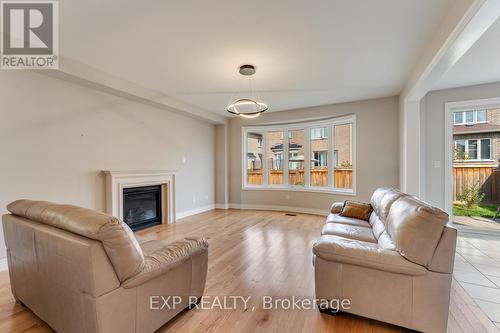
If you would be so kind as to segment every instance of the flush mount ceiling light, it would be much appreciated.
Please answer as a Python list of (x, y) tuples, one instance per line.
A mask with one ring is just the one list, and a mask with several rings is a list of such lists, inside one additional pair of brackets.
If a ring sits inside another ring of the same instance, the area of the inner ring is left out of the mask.
[(252, 97), (251, 99), (247, 97), (239, 99), (232, 103), (227, 106), (226, 109), (229, 113), (240, 116), (246, 118), (256, 118), (262, 113), (268, 110), (268, 106), (264, 103), (259, 101), (255, 96), (255, 93), (252, 88), (251, 76), (256, 72), (254, 65), (242, 65), (239, 69), (239, 73), (244, 76), (247, 76), (249, 81), (249, 91)]

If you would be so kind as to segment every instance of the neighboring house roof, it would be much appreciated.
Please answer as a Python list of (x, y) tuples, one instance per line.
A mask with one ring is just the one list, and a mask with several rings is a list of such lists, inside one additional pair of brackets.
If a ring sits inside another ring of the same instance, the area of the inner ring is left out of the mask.
[(463, 125), (455, 125), (453, 128), (453, 134), (464, 134), (481, 133), (496, 132), (500, 132), (500, 125), (496, 125), (488, 123), (479, 123), (481, 124)]
[[(283, 150), (283, 144), (281, 143), (274, 145), (270, 148), (273, 151), (279, 151)], [(298, 149), (302, 148), (302, 145), (295, 143), (290, 143), (289, 145), (289, 149)]]

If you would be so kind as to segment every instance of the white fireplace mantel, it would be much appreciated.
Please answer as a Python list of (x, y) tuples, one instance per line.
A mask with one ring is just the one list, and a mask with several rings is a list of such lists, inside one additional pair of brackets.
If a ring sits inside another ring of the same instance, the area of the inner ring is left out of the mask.
[(166, 205), (166, 219), (162, 223), (175, 223), (175, 171), (169, 170), (137, 171), (112, 171), (106, 170), (104, 172), (106, 176), (106, 207), (107, 213), (119, 218), (123, 220), (123, 189), (126, 188), (157, 185), (164, 185), (167, 192), (162, 198), (162, 205)]

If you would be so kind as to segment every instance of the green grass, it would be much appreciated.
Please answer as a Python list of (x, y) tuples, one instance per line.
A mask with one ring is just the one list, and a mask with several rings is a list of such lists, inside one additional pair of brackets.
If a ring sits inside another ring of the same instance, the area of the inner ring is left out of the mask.
[(464, 205), (460, 204), (453, 204), (453, 212), (454, 216), (477, 216), (487, 218), (493, 218), (497, 209), (497, 205), (479, 204), (478, 206), (467, 209)]

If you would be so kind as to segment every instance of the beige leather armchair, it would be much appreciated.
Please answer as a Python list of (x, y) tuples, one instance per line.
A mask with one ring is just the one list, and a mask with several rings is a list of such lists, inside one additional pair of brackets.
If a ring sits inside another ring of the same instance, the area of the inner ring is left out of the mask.
[[(208, 242), (204, 239), (186, 239), (172, 243), (152, 240), (139, 243), (128, 226), (117, 218), (84, 208), (41, 201), (18, 200), (8, 205), (9, 214), (3, 216), (3, 226), (7, 251), (11, 287), (14, 297), (26, 306), (58, 332), (142, 332), (153, 332), (191, 304), (192, 300), (203, 296), (207, 271)], [(170, 296), (179, 296), (175, 308), (170, 300), (167, 307), (156, 296), (166, 299)], [(156, 305), (151, 310), (152, 296)]]
[(456, 229), (447, 226), (448, 218), (446, 213), (399, 191), (387, 188), (380, 188), (373, 193), (371, 204), (374, 210), (368, 221), (339, 216), (343, 203), (334, 203), (320, 237), (313, 247), (314, 256), (316, 297), (323, 300), (350, 299), (350, 308), (339, 310), (425, 332), (446, 332), (450, 294), (456, 239)]

